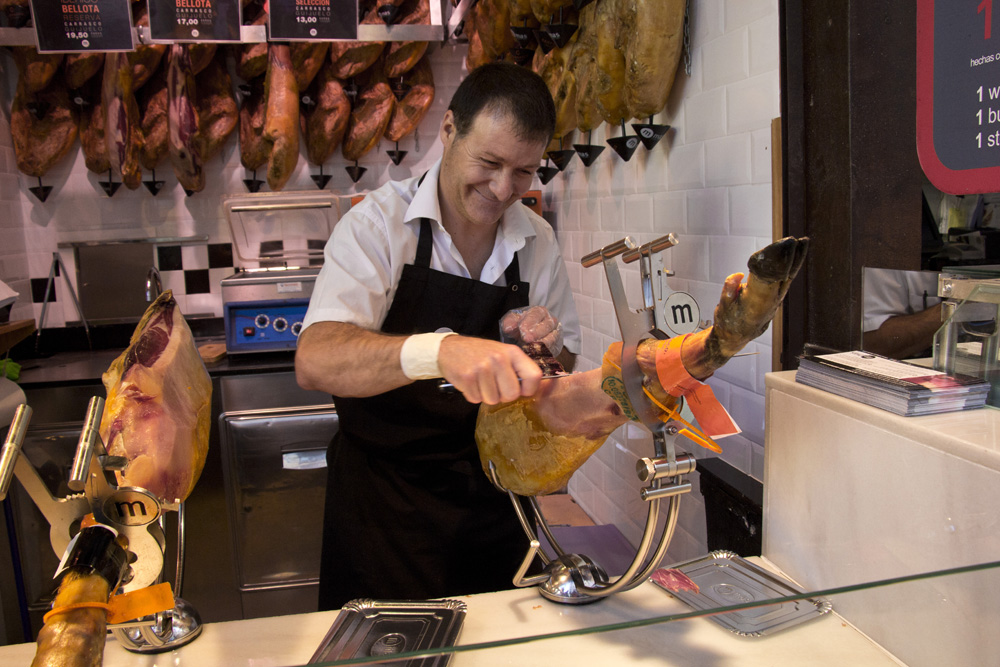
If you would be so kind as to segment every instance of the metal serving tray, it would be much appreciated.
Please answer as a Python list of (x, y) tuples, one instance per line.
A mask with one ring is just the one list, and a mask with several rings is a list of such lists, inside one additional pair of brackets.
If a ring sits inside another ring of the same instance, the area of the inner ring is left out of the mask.
[[(682, 572), (698, 585), (700, 592), (670, 590), (661, 586), (671, 594), (699, 611), (799, 594), (804, 592), (785, 580), (728, 551), (714, 551), (705, 556), (675, 565), (671, 568)], [(748, 637), (766, 636), (816, 618), (831, 611), (833, 606), (828, 600), (818, 597), (753, 608), (743, 609), (711, 616), (712, 620), (738, 635)]]
[[(453, 600), (429, 601), (382, 601), (367, 599), (357, 599), (349, 602), (344, 606), (318, 648), (310, 660), (309, 664), (369, 656), (390, 656), (394, 654), (438, 648), (454, 645), (464, 622), (467, 607), (464, 602)], [(450, 661), (451, 653), (425, 658), (413, 658), (405, 663), (406, 667), (445, 667)], [(393, 662), (397, 666), (403, 663)]]

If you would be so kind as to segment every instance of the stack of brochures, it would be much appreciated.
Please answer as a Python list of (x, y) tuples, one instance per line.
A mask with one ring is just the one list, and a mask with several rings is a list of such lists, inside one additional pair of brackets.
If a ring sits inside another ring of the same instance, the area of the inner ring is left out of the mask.
[(924, 415), (965, 410), (984, 407), (991, 384), (980, 378), (959, 374), (948, 374), (906, 362), (898, 361), (864, 351), (852, 351), (838, 353), (801, 356), (795, 381), (904, 416)]

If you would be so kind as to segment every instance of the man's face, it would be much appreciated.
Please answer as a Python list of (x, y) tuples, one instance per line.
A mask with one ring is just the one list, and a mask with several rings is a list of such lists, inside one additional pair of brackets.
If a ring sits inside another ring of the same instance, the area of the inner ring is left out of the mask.
[(528, 190), (548, 142), (518, 139), (514, 124), (507, 116), (496, 115), (485, 109), (476, 118), (466, 135), (458, 138), (451, 111), (446, 112), (441, 131), (441, 138), (444, 145), (440, 181), (441, 194), (445, 200), (444, 205), (467, 222), (473, 224), (491, 225), (497, 222), (505, 210)]

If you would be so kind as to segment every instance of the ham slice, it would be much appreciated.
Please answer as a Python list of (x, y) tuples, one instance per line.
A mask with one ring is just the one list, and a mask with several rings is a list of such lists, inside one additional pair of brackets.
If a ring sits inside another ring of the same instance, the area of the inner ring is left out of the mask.
[(141, 170), (139, 159), (142, 143), (141, 120), (132, 85), (133, 71), (126, 54), (122, 52), (113, 52), (106, 55), (103, 81), (102, 100), (106, 116), (105, 137), (107, 144), (109, 162), (112, 170), (120, 175), (123, 183), (130, 189), (137, 189), (141, 184)]
[(149, 306), (133, 334), (129, 346), (111, 365), (101, 378), (108, 394), (99, 431), (111, 455), (127, 457), (129, 463), (118, 475), (120, 484), (141, 487), (153, 493), (167, 503), (181, 502), (189, 495), (199, 477), (207, 456), (211, 411), (211, 381), (199, 354), (190, 330), (171, 293), (168, 289)]
[[(500, 405), (481, 405), (476, 428), (476, 439), (484, 471), (492, 461), (501, 484), (512, 492), (526, 496), (544, 495), (562, 489), (576, 470), (594, 453), (614, 430), (628, 421), (627, 408), (604, 391), (614, 383), (615, 365), (621, 364), (621, 342), (609, 349), (603, 367), (557, 380), (544, 381), (535, 396)], [(682, 364), (685, 373), (698, 380), (704, 380), (766, 329), (803, 262), (809, 240), (788, 237), (772, 244), (751, 256), (746, 283), (742, 273), (732, 274), (725, 282), (712, 327), (688, 336), (671, 364)], [(661, 353), (671, 342), (649, 339), (640, 342), (636, 355), (645, 386), (661, 404), (671, 407), (676, 401), (659, 380), (678, 368), (664, 368)]]
[(292, 65), (289, 46), (283, 44), (270, 44), (269, 49), (269, 60), (265, 83), (266, 110), (263, 137), (268, 149), (267, 181), (270, 188), (275, 191), (281, 190), (291, 177), (299, 157), (299, 94)]

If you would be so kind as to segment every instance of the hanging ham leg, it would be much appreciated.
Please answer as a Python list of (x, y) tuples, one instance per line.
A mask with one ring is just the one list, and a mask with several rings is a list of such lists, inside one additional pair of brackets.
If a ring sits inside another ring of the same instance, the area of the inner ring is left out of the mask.
[(111, 168), (105, 129), (107, 119), (102, 98), (103, 76), (94, 77), (75, 93), (84, 103), (79, 110), (80, 122), (79, 137), (87, 169), (97, 174), (106, 175)]
[(202, 141), (201, 158), (205, 163), (220, 152), (237, 125), (239, 112), (223, 52), (218, 51), (216, 56), (208, 66), (196, 77), (198, 114), (200, 126), (199, 132)]
[(63, 54), (41, 54), (33, 47), (11, 46), (10, 49), (13, 55), (17, 69), (26, 87), (28, 92), (38, 92), (44, 89), (51, 83), (63, 60)]
[(428, 58), (425, 57), (403, 77), (404, 82), (409, 88), (404, 97), (395, 103), (385, 137), (391, 141), (398, 141), (414, 132), (429, 110), (434, 101), (435, 91), (432, 71)]
[(99, 431), (111, 456), (125, 456), (129, 461), (123, 472), (118, 473), (120, 485), (139, 486), (155, 494), (167, 503), (181, 502), (189, 495), (199, 477), (207, 456), (211, 411), (211, 381), (199, 354), (190, 330), (171, 293), (168, 289), (150, 305), (134, 332), (129, 346), (111, 365), (101, 378), (108, 394)]
[(290, 48), (285, 44), (270, 44), (268, 66), (265, 82), (266, 111), (263, 138), (269, 149), (267, 180), (269, 187), (275, 191), (281, 190), (291, 177), (299, 157), (299, 94), (291, 61)]
[[(620, 343), (609, 351), (603, 368), (576, 374), (569, 378), (543, 382), (541, 388), (533, 397), (495, 406), (481, 405), (477, 423), (476, 438), (484, 471), (492, 461), (504, 487), (520, 495), (531, 496), (551, 493), (563, 487), (578, 467), (598, 449), (615, 429), (628, 421), (625, 410), (603, 390), (604, 381), (615, 374), (614, 365), (621, 365)], [(688, 336), (680, 350), (679, 361), (690, 376), (698, 380), (706, 379), (748, 343), (764, 332), (803, 262), (808, 244), (808, 239), (785, 238), (753, 254), (748, 264), (750, 274), (744, 284), (744, 274), (733, 274), (726, 280), (712, 327)], [(644, 384), (659, 401), (673, 402), (658, 380), (664, 370), (658, 367), (657, 356), (670, 342), (648, 339), (641, 342), (637, 350), (637, 361), (645, 377)]]
[(139, 92), (137, 96), (141, 117), (141, 126), (144, 138), (143, 145), (140, 155), (140, 163), (145, 169), (154, 170), (168, 153), (168, 120), (167, 115), (168, 99), (166, 71), (161, 67), (157, 72)]
[(171, 48), (167, 82), (168, 98), (168, 153), (176, 175), (183, 188), (191, 193), (201, 191), (205, 185), (200, 143), (198, 135), (200, 126), (196, 103), (194, 97), (197, 93), (195, 79), (186, 47), (175, 43)]
[(264, 140), (263, 135), (265, 121), (266, 103), (264, 92), (264, 76), (262, 75), (248, 81), (250, 92), (243, 97), (240, 110), (239, 137), (241, 162), (245, 168), (254, 171), (267, 163), (270, 147)]
[(132, 69), (126, 53), (120, 52), (107, 53), (104, 71), (102, 99), (106, 116), (105, 133), (108, 149), (108, 157), (111, 168), (120, 175), (124, 184), (131, 189), (137, 189), (141, 183), (141, 168), (139, 162), (139, 155), (142, 144), (141, 120), (132, 85)]
[(39, 178), (70, 152), (78, 133), (76, 112), (70, 101), (68, 90), (61, 80), (55, 79), (47, 88), (35, 93), (30, 92), (23, 73), (19, 79), (11, 110), (10, 125), (17, 168), (27, 175)]
[(333, 75), (333, 66), (328, 61), (322, 68), (307, 93), (313, 104), (310, 108), (302, 107), (300, 119), (302, 133), (305, 140), (307, 157), (312, 164), (322, 166), (340, 145), (346, 131), (351, 110), (351, 105), (343, 87), (343, 83)]
[(385, 77), (383, 68), (377, 65), (365, 72), (359, 83), (359, 94), (351, 114), (347, 132), (343, 140), (342, 151), (344, 158), (350, 161), (356, 161), (373, 149), (385, 132), (391, 118), (395, 103), (395, 98)]

